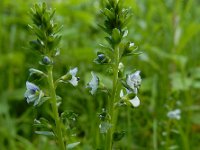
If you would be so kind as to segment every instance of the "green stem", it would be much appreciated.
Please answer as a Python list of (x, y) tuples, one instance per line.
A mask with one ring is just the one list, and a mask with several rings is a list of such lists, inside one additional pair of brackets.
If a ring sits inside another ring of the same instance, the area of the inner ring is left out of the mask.
[(53, 74), (52, 72), (53, 68), (51, 65), (48, 69), (48, 80), (51, 99), (51, 106), (53, 111), (53, 115), (55, 122), (56, 130), (55, 128), (56, 136), (58, 141), (59, 149), (62, 150), (66, 150), (64, 142), (62, 137), (63, 137), (62, 135), (61, 124), (59, 115), (58, 110), (57, 102), (56, 97), (55, 86), (54, 88)]
[(127, 134), (127, 142), (128, 140), (127, 145), (128, 143), (130, 150), (132, 146), (131, 132), (131, 127), (132, 129), (131, 124), (131, 116), (130, 112), (131, 114), (130, 108), (128, 108), (127, 115), (127, 127), (128, 125)]
[(166, 128), (166, 135), (165, 146), (165, 150), (168, 150), (171, 144), (170, 131), (171, 121), (170, 119), (167, 123)]
[(158, 139), (157, 134), (157, 120), (158, 119), (154, 118), (153, 123), (153, 146), (154, 150), (158, 150), (158, 146), (157, 139)]
[(185, 132), (182, 128), (179, 122), (175, 122), (175, 124), (177, 127), (181, 137), (183, 145), (184, 150), (189, 150), (190, 148), (188, 138), (187, 133), (185, 133)]
[(109, 114), (111, 118), (110, 122), (112, 126), (107, 135), (106, 144), (106, 150), (112, 150), (112, 144), (113, 138), (112, 136), (114, 132), (115, 128), (115, 124), (117, 116), (116, 112), (115, 114), (114, 111), (114, 104), (116, 101), (117, 88), (118, 80), (118, 68), (120, 59), (119, 54), (119, 46), (116, 46), (114, 50), (115, 60), (113, 66), (113, 78), (112, 93), (111, 97), (109, 101), (109, 105), (108, 108)]

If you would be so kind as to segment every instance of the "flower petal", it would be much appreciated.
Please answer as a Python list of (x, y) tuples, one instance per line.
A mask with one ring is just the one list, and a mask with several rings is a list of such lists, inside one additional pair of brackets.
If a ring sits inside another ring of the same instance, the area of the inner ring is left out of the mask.
[(136, 95), (134, 98), (130, 100), (130, 104), (131, 103), (133, 107), (138, 107), (140, 105), (140, 101), (138, 97)]
[(121, 99), (124, 95), (124, 93), (122, 89), (120, 91), (120, 97)]
[(90, 82), (88, 83), (88, 87), (91, 88), (90, 92), (92, 95), (97, 91), (99, 84), (99, 78), (92, 72), (91, 71), (92, 77), (92, 78)]
[(33, 102), (37, 100), (38, 98), (38, 96), (34, 94), (35, 95), (28, 95), (26, 98), (27, 103)]
[(133, 90), (135, 94), (137, 94), (139, 86), (140, 86), (141, 82), (140, 71), (136, 71), (135, 73), (128, 75), (127, 80), (126, 81), (128, 86)]
[(78, 78), (76, 76), (78, 70), (77, 66), (76, 68), (70, 70), (69, 73), (69, 75), (70, 73), (72, 77), (71, 78), (69, 81), (73, 86), (77, 86), (78, 84)]
[(32, 91), (33, 92), (39, 91), (40, 90), (39, 87), (32, 83), (28, 81), (26, 81), (26, 87), (27, 89)]
[(72, 76), (71, 80), (68, 81), (74, 86), (77, 86), (78, 84), (78, 78), (74, 76)]
[(70, 69), (69, 73), (73, 76), (76, 76), (78, 70), (77, 66), (76, 68)]

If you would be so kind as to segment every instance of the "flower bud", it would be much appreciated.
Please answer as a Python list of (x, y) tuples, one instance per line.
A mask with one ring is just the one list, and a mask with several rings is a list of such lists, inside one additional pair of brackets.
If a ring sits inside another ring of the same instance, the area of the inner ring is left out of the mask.
[(103, 53), (101, 52), (97, 52), (97, 57), (94, 61), (95, 63), (100, 64), (106, 64), (110, 62), (111, 61), (110, 58)]
[(124, 48), (123, 56), (127, 56), (128, 55), (133, 54), (133, 52), (137, 50), (137, 46), (134, 46), (136, 45), (132, 42), (127, 42)]
[(52, 60), (47, 56), (44, 56), (42, 60), (42, 62), (44, 65), (48, 65), (52, 64)]

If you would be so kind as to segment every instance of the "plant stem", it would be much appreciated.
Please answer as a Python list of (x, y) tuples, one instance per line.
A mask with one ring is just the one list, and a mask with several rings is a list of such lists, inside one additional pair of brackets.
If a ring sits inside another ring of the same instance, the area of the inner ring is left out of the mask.
[(157, 120), (155, 117), (153, 120), (153, 136), (152, 134), (153, 140), (153, 146), (154, 150), (158, 150), (158, 146), (157, 139), (158, 139), (157, 134)]
[(131, 131), (132, 133), (131, 128), (131, 113), (130, 115), (131, 111), (129, 107), (127, 113), (127, 124), (128, 128), (127, 129), (127, 143), (129, 146), (130, 149), (132, 146)]
[(55, 128), (56, 134), (56, 136), (58, 141), (59, 149), (62, 150), (66, 150), (64, 142), (62, 137), (63, 137), (62, 135), (61, 124), (59, 115), (58, 110), (57, 102), (56, 98), (56, 94), (54, 85), (53, 76), (52, 69), (53, 71), (53, 66), (49, 66), (48, 69), (48, 80), (50, 92), (51, 100), (51, 106), (53, 111), (53, 115), (55, 122), (56, 130)]
[(106, 150), (112, 150), (113, 133), (114, 133), (115, 128), (115, 124), (117, 116), (116, 112), (115, 114), (114, 111), (114, 104), (116, 101), (117, 88), (118, 80), (118, 74), (119, 58), (120, 60), (119, 55), (119, 46), (115, 46), (114, 52), (115, 58), (113, 66), (113, 78), (112, 89), (112, 93), (111, 97), (109, 101), (109, 107), (108, 105), (109, 114), (111, 118), (110, 122), (112, 126), (107, 135), (106, 146)]

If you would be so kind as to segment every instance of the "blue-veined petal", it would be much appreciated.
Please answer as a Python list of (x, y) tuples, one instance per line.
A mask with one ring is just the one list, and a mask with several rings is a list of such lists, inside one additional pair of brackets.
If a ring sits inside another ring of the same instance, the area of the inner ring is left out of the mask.
[(27, 80), (26, 85), (27, 90), (29, 90), (33, 92), (33, 94), (37, 91), (41, 90), (39, 88), (39, 87), (32, 83), (28, 81)]

